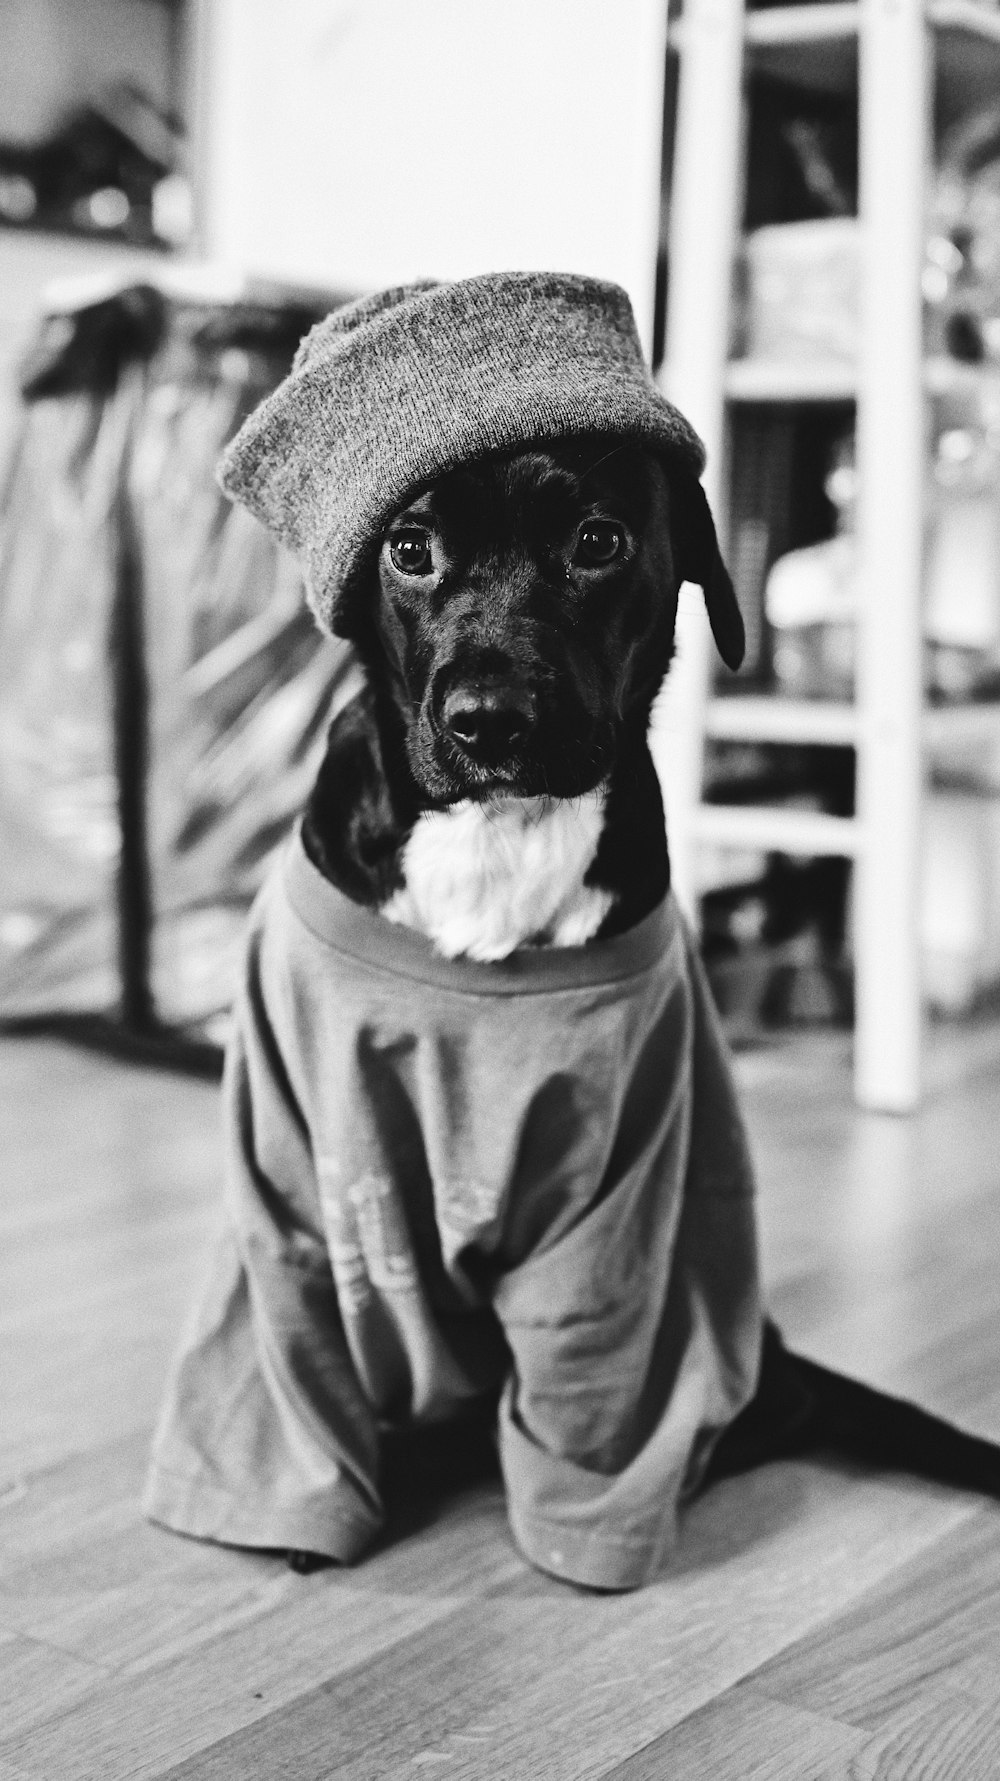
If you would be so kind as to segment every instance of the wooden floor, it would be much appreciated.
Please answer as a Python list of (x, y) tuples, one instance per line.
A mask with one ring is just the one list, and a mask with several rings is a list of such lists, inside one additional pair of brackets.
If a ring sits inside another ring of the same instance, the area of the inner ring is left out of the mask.
[[(49, 1042), (0, 1042), (0, 1781), (117, 1781), (121, 1777), (261, 1778), (265, 1781), (438, 1776), (518, 1781), (891, 1777), (969, 1781), (1000, 1776), (1000, 1509), (937, 1488), (792, 1463), (714, 1489), (688, 1513), (677, 1558), (656, 1585), (629, 1597), (590, 1597), (533, 1573), (512, 1549), (495, 1480), (474, 1482), (444, 1501), (419, 1490), (400, 1513), (398, 1537), (357, 1570), (296, 1579), (275, 1560), (191, 1543), (143, 1524), (136, 1507), (148, 1435), (167, 1362), (213, 1220), (218, 1158), (214, 1089)], [(937, 1047), (934, 1092), (917, 1119), (863, 1118), (851, 1109), (844, 1042), (825, 1038), (743, 1056), (739, 1067), (760, 1162), (764, 1256), (773, 1305), (788, 1334), (818, 1355), (897, 1387), (1000, 1437), (1000, 1034), (987, 1030)]]

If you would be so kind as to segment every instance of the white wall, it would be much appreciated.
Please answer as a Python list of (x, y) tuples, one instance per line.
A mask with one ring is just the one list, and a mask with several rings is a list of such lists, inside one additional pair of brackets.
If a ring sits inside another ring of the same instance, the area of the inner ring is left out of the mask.
[(358, 291), (418, 276), (454, 277), (502, 267), (578, 270), (616, 279), (629, 289), (648, 349), (650, 343), (658, 218), (666, 0), (280, 0), (208, 0), (203, 72), (206, 246), (245, 272)]

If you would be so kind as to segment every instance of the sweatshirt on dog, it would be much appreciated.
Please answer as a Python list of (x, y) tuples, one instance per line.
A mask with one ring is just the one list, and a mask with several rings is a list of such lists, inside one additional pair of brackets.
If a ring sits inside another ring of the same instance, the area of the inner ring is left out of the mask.
[(580, 1584), (621, 1590), (648, 1582), (672, 1548), (678, 1505), (698, 1484), (716, 1437), (753, 1393), (762, 1331), (751, 1166), (727, 1055), (700, 966), (672, 898), (629, 933), (577, 949), (525, 950), (496, 965), (441, 959), (424, 938), (348, 901), (313, 868), (296, 836), (256, 902), (226, 1079), (225, 1220), (212, 1270), (182, 1347), (156, 1440), (144, 1507), (152, 1518), (185, 1533), (244, 1546), (311, 1549), (345, 1562), (359, 1558), (380, 1529), (379, 1435), (392, 1426), (448, 1419), (501, 1394), (497, 1431), (511, 1527), (521, 1551), (539, 1568)]

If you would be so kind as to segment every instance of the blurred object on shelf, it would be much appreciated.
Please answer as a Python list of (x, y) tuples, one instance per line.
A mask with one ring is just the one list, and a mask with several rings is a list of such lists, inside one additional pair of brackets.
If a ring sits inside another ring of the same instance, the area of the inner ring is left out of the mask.
[(851, 217), (856, 214), (858, 193), (857, 106), (853, 96), (818, 90), (757, 74), (752, 76), (746, 167), (745, 227), (751, 231), (764, 224), (783, 224), (830, 217)]
[[(716, 859), (710, 847), (702, 855), (702, 945), (713, 991), (732, 1042), (748, 1042), (770, 1029), (797, 1024), (849, 1024), (853, 1013), (850, 961), (846, 941), (850, 865), (842, 858), (795, 859), (775, 852), (730, 851)], [(815, 811), (843, 817), (853, 813), (855, 764), (851, 749), (727, 742), (709, 744), (705, 789), (709, 802)]]
[(211, 300), (193, 276), (187, 293), (175, 276), (170, 294), (147, 285), (57, 308), (45, 318), (25, 365), (26, 405), (10, 477), (0, 502), (0, 1018), (9, 1020), (84, 1013), (118, 1018), (139, 1037), (174, 1029), (215, 1034), (230, 1001), (238, 934), (268, 859), (300, 808), (320, 753), (333, 698), (354, 684), (351, 652), (323, 640), (304, 607), (299, 574), (259, 526), (227, 502), (213, 479), (218, 453), (252, 406), (286, 373), (297, 342), (322, 308), (249, 295), (242, 301)]
[[(756, 873), (709, 891), (702, 901), (703, 947), (712, 988), (731, 1042), (750, 1043), (774, 1029), (796, 1025), (849, 1025), (853, 1017), (849, 870), (844, 862), (791, 860), (774, 854), (761, 860)], [(925, 806), (920, 918), (923, 995), (932, 1014), (959, 1019), (996, 996), (1000, 980), (1000, 798), (986, 790), (932, 790)]]
[(779, 854), (763, 859), (758, 876), (711, 891), (702, 901), (703, 951), (713, 993), (731, 1043), (750, 1043), (768, 1031), (795, 1026), (849, 1026), (854, 1016), (851, 965), (845, 947), (846, 865), (838, 861), (795, 861)]
[(193, 209), (180, 128), (132, 84), (116, 82), (64, 118), (44, 141), (0, 143), (0, 224), (75, 233), (145, 245), (185, 246), (192, 236)]
[[(745, 1043), (788, 1025), (848, 1025), (852, 1018), (851, 868), (843, 860), (795, 860), (775, 853), (743, 857), (743, 873), (726, 882), (715, 881), (702, 899), (703, 948), (713, 990), (731, 1040)], [(925, 1000), (933, 1014), (960, 1018), (996, 996), (1000, 981), (1000, 797), (988, 785), (931, 788), (925, 805), (920, 911), (921, 959)], [(777, 765), (776, 751), (759, 750), (757, 783), (744, 780), (743, 793), (776, 802), (799, 801), (794, 782), (806, 783), (807, 765), (800, 757)], [(843, 809), (845, 800), (837, 795), (821, 799), (825, 807)], [(847, 791), (849, 768), (840, 765), (841, 791)]]
[(763, 684), (770, 675), (769, 635), (764, 620), (764, 592), (770, 564), (789, 548), (796, 430), (791, 416), (745, 412), (735, 416), (727, 559), (746, 627), (746, 654), (738, 678), (719, 664), (719, 683), (746, 686), (754, 679)]
[(723, 922), (720, 910), (702, 917), (717, 926), (718, 931), (705, 937), (706, 968), (713, 993), (729, 1042), (737, 1048), (760, 1040), (764, 1035), (791, 1027), (850, 1026), (853, 1020), (853, 986), (849, 962), (826, 959), (815, 925), (808, 925), (792, 938), (774, 942), (761, 938), (732, 940), (732, 936), (741, 930), (744, 915), (753, 916), (761, 901), (761, 887), (749, 886), (744, 901), (728, 910), (729, 922)]
[(925, 991), (930, 1007), (942, 1014), (954, 1016), (965, 1014), (1000, 985), (1000, 797), (986, 789), (965, 791), (933, 789), (926, 801), (921, 923)]
[[(983, 421), (981, 411), (991, 413), (989, 396), (969, 398), (981, 416), (961, 426), (944, 426), (937, 439), (933, 473), (934, 494), (928, 535), (924, 629), (927, 642), (927, 686), (932, 698), (959, 700), (1000, 696), (1000, 415)], [(855, 642), (858, 613), (857, 554), (854, 527), (856, 480), (852, 429), (847, 429), (835, 443), (824, 489), (835, 517), (833, 536), (777, 557), (768, 572), (765, 589), (765, 614), (771, 636), (770, 659), (775, 690), (788, 698), (850, 700), (854, 693)]]
[(1000, 650), (994, 648), (990, 650), (932, 642), (927, 651), (927, 688), (931, 697), (944, 703), (961, 703), (975, 700), (986, 701), (1000, 700)]
[(784, 360), (836, 360), (852, 363), (856, 357), (859, 334), (859, 225), (856, 218), (839, 216), (799, 222), (767, 224), (748, 233), (743, 243), (742, 306), (738, 345), (742, 356)]
[(854, 526), (856, 480), (853, 429), (843, 434), (834, 447), (832, 464), (823, 486), (836, 515), (834, 536), (779, 557), (770, 570), (765, 591), (765, 614), (773, 632), (772, 665), (776, 689), (787, 697), (849, 699), (853, 693), (857, 597), (857, 556)]
[(77, 392), (98, 396), (110, 394), (117, 386), (125, 364), (148, 360), (161, 342), (165, 323), (165, 302), (160, 290), (149, 284), (137, 284), (130, 287), (88, 297), (79, 307), (55, 309), (42, 317), (35, 336), (21, 358), (19, 381), (21, 394), (25, 402)]
[[(748, 11), (772, 10), (792, 7), (799, 9), (804, 3), (810, 5), (836, 5), (842, 3), (842, 0), (749, 0)], [(1000, 0), (971, 0), (972, 6), (989, 13), (996, 13), (1000, 8)]]
[[(859, 334), (860, 232), (856, 214), (856, 170), (841, 164), (828, 145), (840, 139), (832, 126), (780, 111), (765, 124), (797, 166), (801, 190), (788, 194), (787, 169), (760, 181), (761, 201), (754, 204), (753, 158), (747, 209), (748, 228), (738, 269), (734, 351), (736, 355), (785, 360), (856, 360)], [(944, 142), (930, 207), (923, 279), (928, 351), (969, 363), (1000, 362), (1000, 108), (998, 104), (976, 112), (951, 130)]]
[(733, 352), (738, 356), (852, 359), (857, 348), (857, 114), (854, 99), (758, 77), (754, 80), (747, 159), (744, 245), (736, 267)]
[(723, 694), (773, 688), (772, 654), (776, 635), (765, 615), (765, 592), (771, 569), (778, 559), (828, 536), (836, 514), (825, 489), (830, 463), (842, 435), (853, 425), (853, 404), (840, 402), (814, 406), (768, 403), (740, 403), (733, 406), (731, 425), (731, 486), (726, 560), (730, 567), (747, 632), (747, 656), (736, 676), (720, 666), (716, 671), (716, 685)]
[(195, 208), (193, 187), (189, 178), (181, 173), (168, 173), (154, 185), (151, 200), (151, 219), (153, 236), (156, 240), (176, 249), (187, 249), (195, 238)]
[(973, 422), (943, 430), (938, 438), (933, 467), (934, 495), (926, 574), (925, 631), (928, 642), (928, 676), (931, 695), (955, 699), (1000, 695), (1000, 414), (985, 425)]
[(973, 113), (950, 131), (944, 141), (932, 195), (923, 283), (929, 349), (973, 364), (987, 360), (1000, 365), (1000, 106), (1000, 102)]

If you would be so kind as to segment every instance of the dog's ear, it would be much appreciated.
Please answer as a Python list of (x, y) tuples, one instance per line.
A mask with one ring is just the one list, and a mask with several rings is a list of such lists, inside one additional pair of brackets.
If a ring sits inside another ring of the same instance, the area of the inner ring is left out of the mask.
[(742, 663), (745, 651), (745, 629), (730, 577), (721, 557), (713, 520), (703, 488), (693, 475), (672, 471), (670, 475), (670, 530), (676, 570), (680, 578), (702, 586), (713, 636), (725, 665), (733, 671)]

